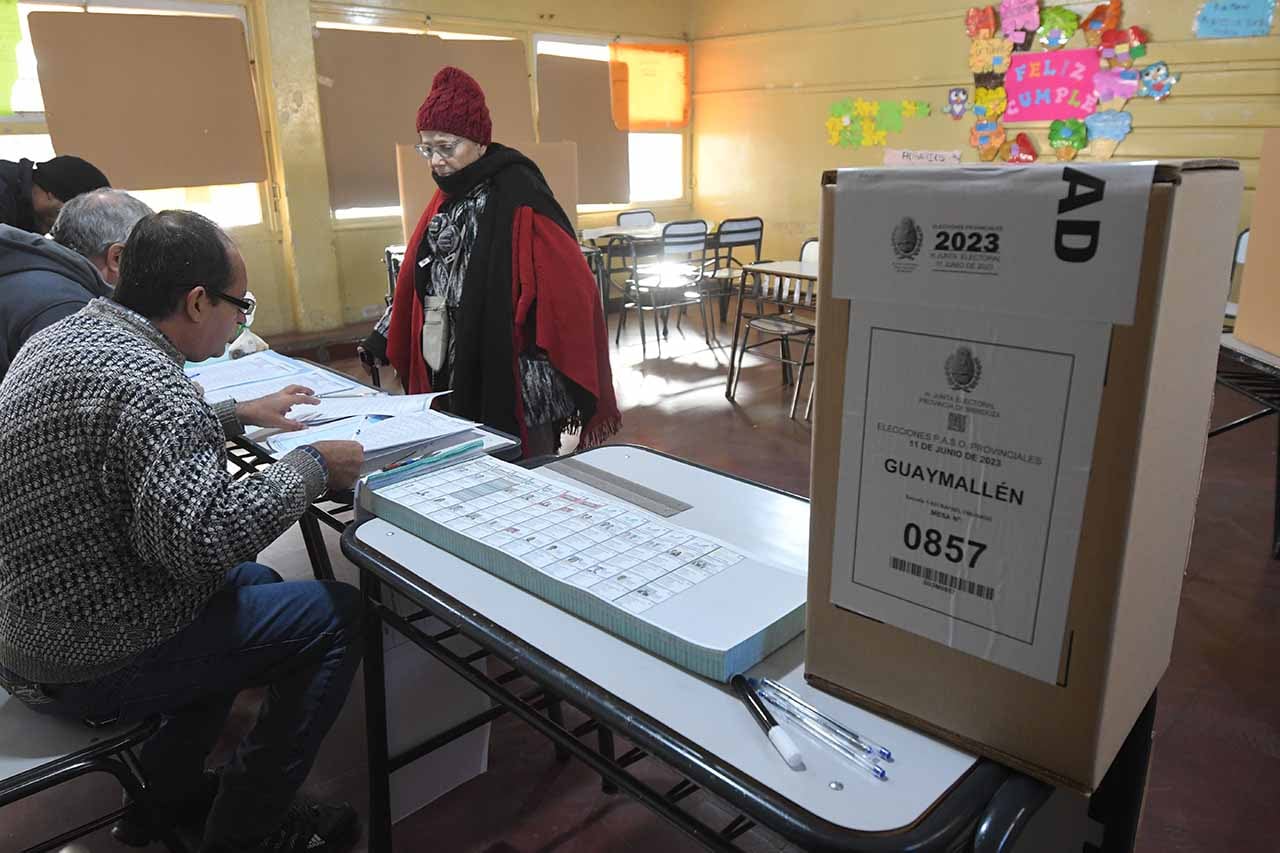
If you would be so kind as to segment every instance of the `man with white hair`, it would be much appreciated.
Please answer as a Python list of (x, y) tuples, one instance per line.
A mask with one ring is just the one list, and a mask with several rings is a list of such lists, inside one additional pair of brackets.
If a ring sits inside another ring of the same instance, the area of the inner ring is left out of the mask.
[(122, 191), (104, 188), (77, 196), (63, 206), (52, 229), (52, 239), (6, 225), (0, 225), (0, 379), (4, 376), (17, 351), (33, 334), (76, 312), (95, 297), (109, 295), (118, 280), (123, 247), (136, 222), (153, 212), (146, 204)]

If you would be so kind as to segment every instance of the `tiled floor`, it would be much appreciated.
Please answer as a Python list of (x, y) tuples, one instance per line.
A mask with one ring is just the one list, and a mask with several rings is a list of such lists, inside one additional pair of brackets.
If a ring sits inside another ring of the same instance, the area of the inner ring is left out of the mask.
[[(1275, 629), (1280, 602), (1280, 565), (1268, 558), (1277, 432), (1275, 421), (1262, 421), (1210, 442), (1172, 665), (1162, 684), (1149, 793), (1138, 845), (1139, 853), (1261, 853), (1277, 849), (1280, 820), (1280, 633)], [(601, 795), (597, 780), (579, 762), (556, 763), (549, 746), (518, 721), (505, 717), (492, 727), (489, 773), (462, 786), (396, 826), (397, 853), (596, 853), (600, 851), (694, 851), (697, 846), (626, 797)], [(736, 405), (723, 398), (726, 352), (707, 349), (696, 329), (642, 360), (637, 339), (614, 351), (615, 378), (626, 419), (618, 440), (651, 446), (798, 493), (807, 493), (809, 427), (785, 416), (789, 397), (776, 364), (748, 366)], [(112, 797), (106, 784), (89, 779), (0, 811), (0, 851), (15, 850), (105, 806)], [(362, 809), (367, 795), (360, 682), (327, 741), (306, 787), (313, 795), (348, 799)], [(289, 577), (309, 577), (310, 571), (296, 527), (260, 557)], [(1215, 423), (1246, 413), (1250, 404), (1224, 390), (1215, 404)], [(757, 829), (743, 838), (743, 847), (756, 851), (778, 850), (784, 842)], [(80, 852), (121, 850), (102, 832), (66, 850)], [(253, 696), (241, 701), (225, 745), (252, 720)], [(691, 805), (712, 822), (730, 818), (714, 801), (696, 795)], [(340, 576), (354, 577), (333, 536), (329, 547)], [(643, 761), (637, 772), (651, 779), (675, 779), (670, 773)]]

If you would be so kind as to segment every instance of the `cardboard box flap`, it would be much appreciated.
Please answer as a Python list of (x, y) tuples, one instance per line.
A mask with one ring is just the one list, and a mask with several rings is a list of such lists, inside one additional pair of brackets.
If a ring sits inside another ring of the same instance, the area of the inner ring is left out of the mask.
[[(1148, 196), (1156, 173), (1154, 162), (1115, 164), (1086, 163), (1024, 167), (965, 166), (930, 169), (840, 169), (835, 176), (834, 217), (842, 240), (832, 247), (831, 293), (840, 298), (1127, 325), (1132, 323)], [(1170, 169), (1159, 177), (1174, 180), (1177, 171)]]

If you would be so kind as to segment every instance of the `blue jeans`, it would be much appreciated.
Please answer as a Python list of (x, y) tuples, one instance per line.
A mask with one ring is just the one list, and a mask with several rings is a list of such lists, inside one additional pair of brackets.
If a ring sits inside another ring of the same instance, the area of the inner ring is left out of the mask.
[(45, 687), (55, 701), (37, 709), (94, 720), (136, 720), (160, 713), (163, 725), (143, 746), (139, 757), (146, 777), (164, 806), (185, 801), (199, 790), (205, 760), (221, 733), (237, 693), (246, 688), (268, 687), (267, 697), (255, 725), (222, 772), (219, 792), (206, 824), (205, 841), (254, 839), (276, 828), (309, 771), (323, 739), (344, 704), (362, 653), (362, 596), (349, 584), (324, 581), (283, 581), (270, 567), (245, 562), (227, 573), (227, 581), (192, 622), (166, 642), (137, 656), (125, 669), (89, 682)]

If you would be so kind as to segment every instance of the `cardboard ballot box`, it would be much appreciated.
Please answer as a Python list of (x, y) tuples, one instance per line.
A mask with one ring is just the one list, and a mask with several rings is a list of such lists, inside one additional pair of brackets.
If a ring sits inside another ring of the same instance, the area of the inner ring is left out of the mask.
[(1243, 188), (1238, 166), (1226, 160), (1173, 164), (1078, 164), (914, 170), (842, 170), (824, 177), (806, 669), (811, 684), (1056, 784), (1088, 792), (1096, 787), (1167, 667), (1195, 512), (1209, 418), (1225, 280), (1233, 246), (1234, 216)]

